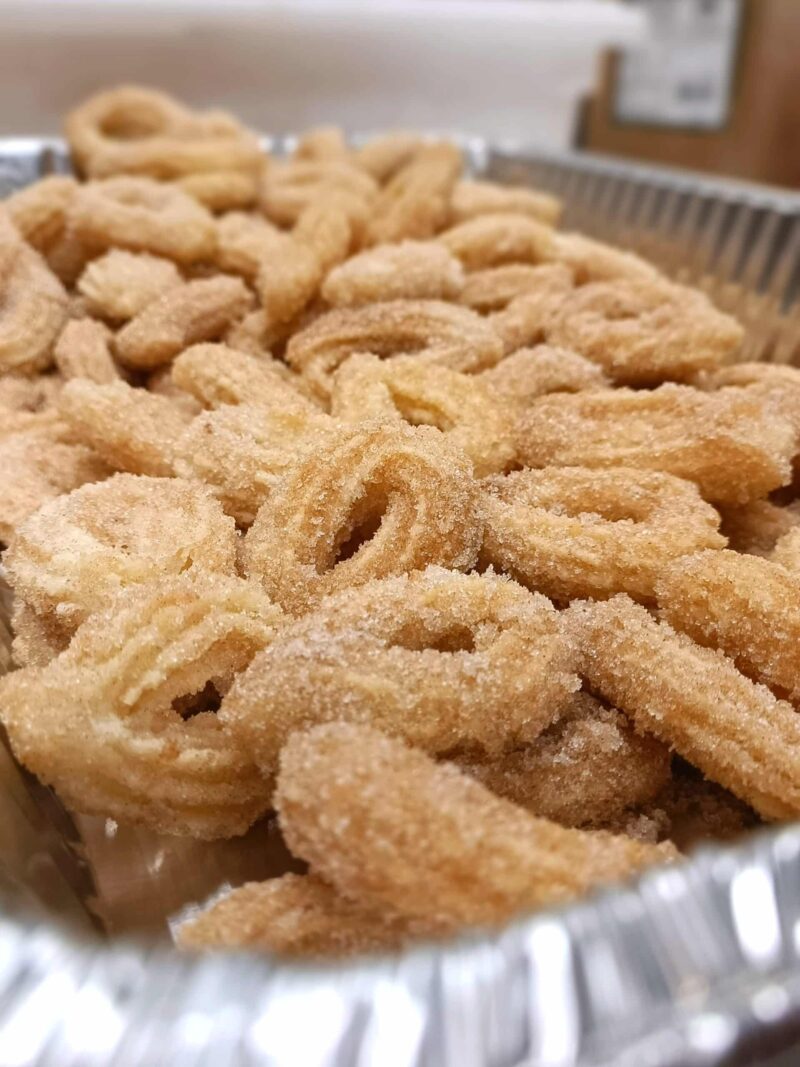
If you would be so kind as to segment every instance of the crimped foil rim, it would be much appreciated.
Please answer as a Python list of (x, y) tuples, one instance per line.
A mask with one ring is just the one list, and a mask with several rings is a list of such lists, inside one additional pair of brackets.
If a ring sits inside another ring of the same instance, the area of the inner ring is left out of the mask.
[(189, 957), (141, 942), (106, 943), (79, 939), (26, 908), (16, 886), (0, 884), (0, 1062), (91, 1067), (207, 1063), (396, 1067), (612, 1067), (700, 1067), (735, 1062), (768, 1033), (777, 1047), (800, 1031), (800, 826), (775, 831), (762, 831), (737, 848), (703, 850), (688, 864), (649, 872), (630, 887), (605, 891), (580, 904), (517, 922), (501, 933), (416, 949), (398, 956), (325, 967), (278, 963), (247, 953)]
[[(179, 955), (159, 945), (131, 941), (105, 942), (79, 938), (52, 921), (21, 886), (0, 875), (0, 1066), (149, 1067), (158, 1063), (338, 1067), (678, 1067), (742, 1063), (757, 1040), (781, 1048), (800, 1033), (800, 825), (759, 832), (738, 847), (705, 849), (688, 863), (647, 873), (634, 886), (606, 891), (576, 905), (523, 920), (492, 936), (471, 936), (451, 945), (423, 947), (395, 957), (321, 967), (286, 964), (249, 954)], [(491, 160), (524, 161), (644, 182), (792, 215), (800, 214), (800, 196), (572, 153), (498, 152), (476, 139), (462, 142), (477, 173)], [(45, 173), (69, 171), (69, 158), (61, 140), (0, 138), (0, 195)]]

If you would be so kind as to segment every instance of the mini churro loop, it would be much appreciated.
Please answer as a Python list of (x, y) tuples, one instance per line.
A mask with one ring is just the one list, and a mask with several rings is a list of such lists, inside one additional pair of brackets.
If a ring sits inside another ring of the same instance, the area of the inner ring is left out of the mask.
[(68, 297), (60, 282), (37, 253), (24, 242), (14, 227), (0, 213), (0, 374), (35, 374), (51, 365), (54, 344), (67, 318)]
[(162, 576), (176, 575), (198, 567), (209, 572), (235, 574), (236, 536), (234, 521), (224, 515), (219, 504), (203, 486), (176, 479), (119, 474), (100, 483), (87, 485), (44, 505), (21, 525), (4, 558), (12, 589), (41, 616), (54, 619), (61, 630), (70, 634), (93, 613), (104, 608), (115, 595)]
[(352, 257), (329, 273), (322, 286), (321, 293), (324, 300), (334, 307), (356, 307), (383, 301), (399, 299), (425, 299), (456, 300), (465, 281), (461, 263), (437, 242), (404, 240), (397, 244), (379, 246)]
[(619, 280), (629, 280), (655, 283), (659, 282), (666, 283), (664, 275), (650, 263), (634, 254), (577, 233), (555, 232), (554, 237), (554, 258), (571, 268), (575, 275), (577, 284), (582, 285), (592, 282)]
[(34, 377), (12, 375), (0, 376), (0, 438), (13, 433), (53, 426), (58, 423), (57, 398), (63, 383), (60, 378), (54, 375), (38, 375)]
[(309, 451), (315, 449), (334, 424), (328, 416), (303, 400), (292, 403), (287, 399), (279, 405), (267, 406), (262, 402), (227, 405), (199, 414), (175, 443), (175, 472), (185, 478), (198, 479), (208, 485), (221, 502), (225, 511), (243, 525), (249, 525), (282, 476)]
[(331, 431), (318, 450), (300, 459), (271, 493), (267, 506), (262, 507), (244, 541), (241, 558), (247, 575), (261, 580), (271, 597), (292, 613), (302, 613), (330, 593), (359, 586), (369, 579), (405, 573), (433, 563), (457, 569), (470, 570), (476, 560), (482, 534), (478, 489), (468, 457), (448, 443), (438, 429), (372, 421)]
[[(564, 265), (544, 264), (537, 265), (512, 263), (475, 271), (467, 275), (458, 302), (483, 314), (500, 311), (507, 307), (515, 298), (541, 288), (543, 280), (560, 277), (572, 281), (572, 274)], [(573, 286), (565, 284), (563, 288), (564, 296)]]
[(400, 170), (396, 172), (379, 193), (374, 205), (373, 215), (366, 232), (366, 243), (374, 245), (401, 241), (407, 238), (422, 240), (433, 237), (448, 221), (452, 193), (462, 168), (461, 152), (453, 144), (439, 143), (422, 146)]
[(549, 325), (553, 317), (569, 298), (573, 285), (572, 274), (560, 264), (549, 264), (534, 268), (537, 273), (536, 284), (511, 300), (504, 308), (489, 315), (488, 320), (502, 341), (504, 355), (508, 355), (521, 348), (542, 342), (548, 334)]
[(194, 199), (176, 187), (139, 177), (119, 177), (88, 183), (79, 187), (70, 209), (70, 221), (78, 237), (99, 252), (115, 247), (162, 256), (181, 264), (186, 264), (212, 258), (216, 247), (216, 235), (213, 217)]
[(444, 302), (399, 300), (353, 308), (336, 309), (321, 316), (310, 325), (292, 336), (286, 349), (287, 362), (304, 375), (319, 396), (326, 398), (331, 392), (333, 371), (349, 356), (358, 352), (370, 352), (382, 358), (414, 354), (420, 359), (466, 372), (481, 370), (498, 362), (503, 353), (502, 342), (494, 329), (474, 312)]
[(624, 384), (656, 384), (666, 379), (679, 380), (690, 378), (699, 371), (717, 367), (741, 344), (743, 330), (736, 321), (716, 310), (704, 295), (698, 291), (661, 282), (628, 279), (587, 285), (577, 290), (564, 301), (549, 325), (546, 338), (553, 344), (572, 349), (596, 362), (617, 382)]
[(120, 375), (110, 351), (111, 332), (103, 323), (90, 319), (76, 319), (68, 322), (62, 331), (54, 348), (54, 356), (56, 365), (65, 381), (78, 376), (102, 384), (118, 380)]
[(169, 399), (141, 389), (134, 389), (122, 380), (104, 386), (84, 379), (73, 379), (62, 390), (58, 409), (76, 438), (96, 451), (99, 456), (114, 469), (131, 473), (163, 477), (172, 476), (176, 445), (187, 426), (190, 417)]
[(446, 248), (461, 261), (467, 271), (482, 270), (507, 264), (538, 264), (552, 261), (556, 258), (554, 233), (551, 227), (526, 215), (511, 213), (499, 213), (478, 216), (461, 223), (444, 232), (439, 238)]
[(572, 393), (603, 388), (609, 385), (608, 380), (600, 367), (569, 349), (562, 349), (547, 345), (538, 345), (532, 348), (521, 348), (477, 376), (506, 401), (525, 406), (540, 396), (556, 392)]
[(81, 626), (66, 650), (44, 668), (15, 671), (0, 681), (0, 715), (17, 758), (51, 787), (72, 810), (143, 824), (160, 832), (210, 839), (241, 834), (268, 808), (271, 786), (211, 711), (183, 719), (172, 703), (201, 691), (212, 679), (227, 679), (244, 668), (255, 653), (270, 642), (282, 615), (254, 584), (235, 577), (196, 573), (167, 578), (132, 589)]
[(672, 626), (687, 633), (699, 643), (718, 648), (732, 659), (743, 673), (774, 688), (793, 701), (800, 699), (800, 577), (771, 561), (730, 551), (697, 553), (685, 556), (664, 569), (656, 584), (656, 596), (663, 615)]
[(174, 384), (194, 397), (205, 407), (216, 408), (224, 405), (247, 404), (272, 408), (287, 404), (305, 406), (313, 410), (315, 406), (292, 381), (294, 377), (284, 364), (269, 358), (257, 358), (223, 344), (198, 344), (186, 349), (173, 362), (171, 372)]
[[(704, 389), (719, 389), (723, 390), (740, 389), (760, 398), (771, 406), (792, 424), (798, 437), (798, 453), (800, 453), (800, 369), (793, 366), (764, 363), (741, 363), (719, 368), (714, 371), (698, 375), (695, 384)], [(795, 481), (800, 469), (800, 454), (794, 457)]]
[(563, 206), (559, 199), (547, 193), (532, 188), (511, 186), (489, 181), (473, 180), (462, 180), (455, 185), (451, 202), (451, 220), (455, 224), (480, 215), (504, 213), (526, 215), (554, 227), (558, 222)]
[(719, 514), (703, 500), (695, 484), (665, 473), (620, 467), (607, 470), (575, 467), (519, 471), (485, 480), (483, 559), (526, 585), (562, 602), (577, 597), (603, 598), (624, 591), (636, 599), (651, 601), (660, 572), (671, 560), (702, 548), (723, 548), (726, 540), (718, 534)]
[(414, 574), (369, 582), (357, 590), (344, 590), (286, 628), (271, 654), (267, 648), (234, 683), (220, 708), (220, 717), (243, 742), (267, 775), (276, 772), (279, 754), (291, 732), (334, 720), (373, 725), (432, 753), (443, 753), (465, 746), (495, 755), (513, 743), (534, 739), (555, 719), (578, 686), (572, 647), (562, 632), (559, 616), (548, 601), (497, 575), (465, 575), (434, 566)]
[(333, 195), (349, 197), (358, 202), (371, 203), (378, 193), (377, 183), (363, 170), (345, 161), (335, 160), (293, 160), (285, 163), (272, 163), (267, 169), (263, 178), (260, 193), (260, 207), (265, 216), (279, 226), (293, 226), (303, 212), (313, 200)]
[(192, 197), (213, 214), (218, 214), (228, 211), (237, 211), (255, 207), (259, 191), (259, 178), (257, 172), (247, 173), (230, 170), (220, 170), (191, 174), (177, 180), (178, 187)]
[(695, 482), (708, 501), (738, 505), (763, 496), (789, 481), (796, 437), (790, 424), (742, 389), (706, 394), (687, 386), (665, 384), (651, 391), (634, 391), (629, 389), (599, 390), (571, 395), (561, 394), (542, 397), (528, 407), (519, 422), (518, 449), (523, 464), (533, 467), (560, 466), (589, 466), (595, 468), (625, 466), (664, 471)]
[(264, 261), (275, 255), (289, 236), (259, 215), (231, 211), (217, 220), (217, 245), (215, 261), (221, 270), (241, 275), (250, 282), (254, 281)]
[(262, 234), (260, 238), (263, 248), (255, 283), (267, 321), (273, 326), (293, 321), (315, 297), (327, 271), (346, 258), (354, 238), (355, 214), (341, 197), (333, 195), (312, 199), (301, 214), (291, 234), (276, 232), (272, 235)]
[(171, 361), (177, 354), (190, 345), (219, 338), (234, 323), (240, 320), (252, 306), (252, 295), (241, 279), (220, 274), (210, 278), (190, 281), (174, 288), (150, 303), (119, 331), (115, 340), (116, 351), (121, 361), (132, 367), (149, 369)]
[(319, 875), (350, 898), (412, 918), (492, 926), (533, 908), (568, 900), (596, 885), (627, 877), (647, 866), (672, 859), (674, 852), (625, 837), (567, 829), (535, 816), (496, 796), (452, 765), (437, 765), (426, 755), (368, 728), (338, 722), (292, 737), (282, 755), (277, 800), (282, 829), (291, 849), (308, 861)]
[(567, 711), (529, 746), (505, 753), (491, 761), (457, 760), (459, 766), (493, 792), (538, 815), (566, 826), (601, 827), (619, 818), (625, 811), (653, 800), (670, 778), (670, 751), (665, 745), (651, 736), (636, 733), (628, 719), (618, 710), (603, 704), (584, 691), (574, 695)]
[(53, 427), (45, 427), (9, 434), (0, 439), (0, 541), (8, 545), (11, 541), (15, 531), (24, 520), (46, 502), (89, 482), (99, 481), (109, 476), (111, 470), (94, 451), (82, 445), (61, 441)]
[(14, 635), (11, 647), (12, 659), (15, 666), (20, 667), (34, 666), (38, 667), (46, 665), (68, 646), (70, 635), (62, 632), (51, 620), (39, 617), (33, 609), (17, 596), (15, 595), (11, 620)]
[(117, 174), (138, 174), (164, 180), (201, 172), (229, 171), (258, 172), (263, 158), (256, 137), (224, 111), (192, 112), (164, 93), (135, 86), (121, 86), (94, 95), (69, 114), (65, 122), (66, 135), (78, 167), (90, 177), (105, 177)]
[(145, 253), (133, 253), (118, 249), (112, 249), (88, 264), (77, 281), (77, 290), (84, 297), (88, 311), (112, 322), (125, 322), (136, 317), (147, 305), (183, 283), (176, 265), (169, 260)]
[(347, 160), (349, 156), (349, 149), (342, 129), (336, 126), (320, 126), (305, 131), (299, 138), (292, 154), (293, 160), (314, 160), (318, 161), (333, 160)]
[(357, 423), (371, 418), (398, 419), (414, 425), (432, 425), (441, 430), (450, 441), (470, 457), (477, 477), (505, 470), (515, 458), (513, 419), (478, 376), (469, 376), (445, 367), (422, 363), (412, 357), (384, 361), (370, 355), (356, 355), (345, 361), (335, 374), (331, 403), (332, 416), (349, 423)]
[(246, 949), (267, 952), (282, 957), (308, 959), (332, 957), (339, 958), (372, 952), (398, 951), (410, 942), (450, 932), (449, 925), (414, 921), (350, 901), (314, 875), (289, 874), (263, 882), (243, 884), (181, 925), (176, 932), (178, 946), (185, 950)]
[(2, 202), (2, 206), (21, 235), (34, 249), (46, 257), (65, 235), (69, 208), (79, 187), (75, 179), (69, 176), (53, 175), (41, 179), (16, 192)]
[(637, 726), (663, 740), (710, 778), (726, 787), (767, 818), (796, 818), (800, 812), (800, 718), (790, 704), (777, 698), (764, 686), (753, 683), (722, 653), (701, 646), (663, 622), (657, 622), (648, 612), (624, 595), (590, 605), (576, 603), (569, 610), (570, 623), (584, 651), (582, 669), (590, 687), (634, 719)]

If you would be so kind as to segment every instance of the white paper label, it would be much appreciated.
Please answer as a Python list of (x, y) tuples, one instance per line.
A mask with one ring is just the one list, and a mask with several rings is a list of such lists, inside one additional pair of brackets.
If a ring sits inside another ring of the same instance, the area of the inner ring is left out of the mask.
[(649, 26), (648, 38), (644, 43), (622, 53), (617, 68), (614, 108), (616, 120), (620, 122), (712, 129), (722, 127), (728, 118), (741, 14), (742, 0), (638, 0), (647, 11)]

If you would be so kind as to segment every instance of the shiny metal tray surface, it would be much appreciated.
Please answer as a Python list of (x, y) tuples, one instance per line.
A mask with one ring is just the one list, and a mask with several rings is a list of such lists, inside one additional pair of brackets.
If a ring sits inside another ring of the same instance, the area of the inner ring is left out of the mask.
[[(101, 937), (89, 901), (100, 892), (103, 872), (87, 859), (82, 832), (0, 746), (0, 1067), (206, 1067), (613, 1067), (706, 1067), (764, 1062), (800, 1037), (800, 825), (759, 833), (737, 848), (706, 850), (679, 868), (649, 873), (633, 887), (606, 892), (572, 908), (537, 915), (496, 935), (416, 950), (400, 957), (324, 967), (292, 966), (249, 955), (180, 956), (155, 938)], [(701, 286), (746, 323), (745, 357), (795, 362), (800, 352), (800, 195), (574, 154), (499, 151), (472, 140), (465, 145), (473, 171), (504, 181), (530, 182), (566, 198), (565, 226), (642, 252), (673, 275)], [(46, 173), (69, 171), (69, 159), (61, 141), (0, 140), (0, 197)]]

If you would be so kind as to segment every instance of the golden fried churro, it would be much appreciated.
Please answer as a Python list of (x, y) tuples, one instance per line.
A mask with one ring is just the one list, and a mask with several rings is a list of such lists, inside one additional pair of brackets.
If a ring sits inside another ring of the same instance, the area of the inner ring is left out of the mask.
[(636, 255), (577, 233), (558, 233), (554, 234), (554, 258), (573, 269), (577, 284), (625, 279), (655, 283), (667, 281), (653, 265)]
[(359, 202), (372, 203), (379, 192), (377, 184), (364, 170), (345, 161), (335, 160), (293, 160), (283, 163), (272, 163), (265, 172), (260, 193), (260, 208), (269, 220), (281, 226), (293, 226), (303, 212), (313, 200), (328, 196), (347, 197)]
[(366, 230), (366, 243), (375, 244), (395, 242), (408, 238), (421, 240), (433, 237), (448, 221), (452, 193), (462, 168), (461, 153), (453, 144), (440, 143), (422, 146), (388, 181), (375, 200), (372, 218)]
[(258, 197), (260, 183), (257, 173), (247, 173), (230, 170), (221, 170), (191, 174), (178, 179), (176, 183), (181, 190), (191, 196), (212, 213), (217, 214), (229, 211), (235, 211), (254, 207)]
[(9, 543), (16, 528), (45, 502), (88, 482), (100, 481), (112, 472), (96, 453), (82, 445), (61, 441), (52, 427), (45, 427), (10, 434), (0, 438), (0, 542)]
[(562, 201), (551, 195), (531, 188), (508, 186), (489, 181), (461, 180), (454, 188), (451, 203), (452, 222), (456, 223), (480, 215), (503, 213), (527, 215), (550, 225), (556, 225), (562, 210)]
[(37, 251), (46, 257), (66, 234), (68, 211), (79, 185), (74, 178), (60, 175), (51, 175), (19, 190), (2, 202), (2, 206), (24, 239)]
[(496, 755), (511, 743), (533, 739), (556, 718), (579, 683), (573, 669), (573, 649), (564, 636), (558, 615), (548, 601), (497, 575), (465, 575), (435, 567), (414, 574), (369, 582), (358, 590), (341, 592), (286, 628), (277, 639), (275, 650), (258, 656), (225, 697), (219, 716), (246, 744), (266, 774), (275, 771), (280, 750), (292, 731), (336, 719), (371, 724), (435, 754), (466, 746)]
[(579, 596), (602, 598), (622, 591), (647, 602), (653, 599), (655, 583), (665, 565), (688, 552), (725, 547), (725, 539), (718, 534), (719, 514), (703, 500), (695, 484), (665, 473), (621, 467), (606, 469), (554, 467), (514, 472), (485, 480), (484, 514), (486, 523), (482, 553), (485, 560), (529, 587), (563, 602)]
[(186, 264), (213, 257), (216, 244), (216, 233), (213, 217), (193, 198), (176, 187), (141, 177), (118, 177), (88, 183), (80, 187), (70, 207), (69, 219), (77, 236), (99, 252), (116, 246), (134, 252), (147, 252)]
[(403, 573), (434, 563), (456, 569), (470, 570), (476, 560), (482, 534), (478, 487), (472, 476), (472, 463), (436, 429), (375, 420), (330, 431), (319, 449), (301, 458), (273, 490), (266, 505), (261, 508), (243, 543), (242, 561), (247, 574), (262, 581), (270, 596), (291, 613), (301, 613), (330, 593), (359, 585), (370, 579)]
[(255, 279), (263, 262), (275, 254), (284, 244), (288, 235), (259, 215), (240, 212), (230, 212), (222, 216), (217, 222), (217, 245), (215, 261), (221, 270), (241, 275), (250, 282)]
[(222, 336), (231, 325), (242, 318), (252, 305), (252, 295), (240, 278), (220, 274), (210, 278), (190, 281), (172, 289), (149, 304), (118, 332), (115, 343), (118, 356), (128, 366), (149, 369), (170, 361), (186, 347), (200, 342), (214, 340)]
[(330, 305), (337, 307), (355, 307), (383, 301), (399, 299), (422, 299), (453, 300), (457, 298), (464, 284), (464, 275), (460, 262), (437, 242), (404, 240), (396, 244), (381, 245), (352, 257), (329, 273), (322, 286), (321, 295)]
[(727, 550), (720, 552), (701, 552), (683, 557), (664, 568), (656, 583), (656, 594), (663, 616), (676, 628), (685, 632), (702, 644), (718, 648), (731, 658), (745, 674), (774, 688), (792, 700), (800, 699), (800, 577), (768, 560)]
[(4, 215), (0, 212), (0, 374), (34, 374), (47, 368), (52, 361), (53, 346), (67, 318), (67, 295), (58, 279), (34, 250), (27, 245)]
[(452, 765), (438, 765), (425, 755), (366, 727), (337, 723), (292, 736), (282, 754), (277, 799), (283, 833), (293, 851), (311, 863), (315, 872), (350, 898), (414, 918), (492, 926), (529, 909), (567, 900), (599, 884), (626, 877), (647, 866), (669, 860), (674, 853), (624, 837), (567, 829), (535, 816), (496, 796)]
[(465, 452), (472, 461), (475, 475), (479, 477), (506, 469), (515, 457), (512, 418), (492, 392), (477, 376), (468, 376), (448, 368), (422, 363), (412, 357), (383, 361), (372, 355), (356, 355), (345, 361), (335, 374), (331, 403), (332, 415), (346, 422), (355, 423), (372, 418), (403, 420), (413, 425), (432, 425), (443, 431), (450, 441)]
[(526, 405), (540, 396), (555, 392), (579, 392), (608, 386), (608, 380), (600, 367), (569, 349), (561, 349), (546, 345), (537, 345), (532, 348), (521, 348), (478, 376), (507, 402), (513, 402), (522, 406)]
[(600, 364), (613, 380), (622, 384), (656, 384), (667, 379), (684, 380), (702, 370), (717, 367), (736, 350), (743, 337), (742, 328), (735, 320), (715, 309), (704, 295), (698, 291), (657, 281), (627, 279), (586, 285), (573, 293), (554, 315), (547, 331), (547, 339), (553, 344), (572, 349)]
[(58, 413), (55, 404), (63, 382), (56, 375), (39, 375), (32, 377), (17, 375), (7, 375), (0, 378), (0, 437), (27, 430), (40, 428), (58, 423)]
[(547, 334), (550, 321), (558, 308), (564, 303), (572, 289), (572, 277), (569, 271), (560, 264), (547, 264), (533, 269), (537, 272), (536, 284), (510, 301), (503, 309), (490, 314), (489, 321), (502, 340), (504, 356), (521, 348), (541, 342)]
[(653, 800), (670, 779), (670, 749), (651, 736), (636, 733), (628, 719), (616, 709), (604, 705), (584, 691), (575, 694), (566, 712), (530, 745), (503, 754), (492, 760), (457, 759), (458, 765), (493, 792), (541, 816), (568, 826), (584, 827), (602, 826), (621, 816), (626, 810)]
[[(569, 269), (560, 264), (543, 264), (535, 265), (511, 263), (504, 265), (475, 271), (467, 275), (459, 299), (460, 303), (484, 314), (503, 310), (517, 297), (542, 288), (543, 282), (550, 282), (558, 277), (564, 282), (554, 292), (564, 297), (572, 287), (573, 278)], [(543, 317), (543, 324), (548, 320)]]
[(3, 558), (11, 586), (40, 616), (53, 617), (62, 631), (72, 632), (91, 614), (103, 608), (115, 594), (162, 576), (181, 574), (197, 566), (214, 573), (235, 574), (236, 544), (235, 525), (205, 487), (175, 478), (156, 478), (119, 474), (100, 483), (86, 485), (41, 507), (18, 528), (14, 541)]
[(291, 158), (297, 160), (347, 160), (349, 156), (349, 151), (343, 131), (338, 126), (319, 126), (306, 131), (299, 137)]
[(507, 213), (499, 213), (478, 216), (461, 223), (444, 232), (439, 238), (446, 248), (462, 262), (466, 270), (471, 271), (517, 263), (536, 264), (554, 261), (556, 248), (552, 229), (548, 225), (523, 214)]
[(243, 525), (249, 525), (284, 473), (297, 464), (306, 453), (315, 449), (333, 425), (328, 416), (305, 402), (291, 403), (287, 399), (279, 405), (267, 407), (263, 403), (227, 405), (198, 415), (176, 442), (175, 472), (182, 477), (200, 480), (209, 486), (221, 502), (225, 511)]
[(76, 319), (68, 322), (62, 331), (54, 348), (54, 356), (56, 365), (63, 378), (67, 380), (76, 377), (86, 378), (100, 384), (114, 382), (121, 377), (110, 350), (111, 332), (102, 322), (91, 319)]
[(75, 810), (141, 823), (161, 832), (212, 838), (240, 834), (268, 808), (270, 786), (212, 712), (202, 712), (184, 720), (172, 705), (179, 697), (200, 692), (211, 679), (226, 679), (245, 667), (256, 651), (270, 641), (282, 614), (255, 585), (236, 578), (197, 572), (164, 579), (127, 591), (105, 611), (95, 615), (80, 628), (66, 650), (44, 668), (15, 671), (0, 681), (0, 714), (16, 756)]
[(176, 266), (170, 260), (145, 253), (133, 253), (118, 249), (113, 249), (89, 263), (77, 281), (77, 290), (84, 298), (89, 312), (112, 322), (125, 322), (135, 317), (149, 304), (181, 284), (181, 276)]
[(12, 657), (15, 667), (44, 666), (66, 648), (70, 635), (66, 634), (50, 619), (40, 617), (30, 606), (15, 595), (11, 621), (14, 636), (11, 647)]
[(339, 126), (318, 126), (267, 155), (257, 137), (227, 113), (192, 109), (161, 93), (125, 85), (90, 97), (66, 122), (76, 176), (48, 176), (0, 202), (0, 533), (15, 672), (0, 684), (0, 713), (19, 758), (74, 809), (203, 839), (241, 833), (270, 807), (277, 792), (284, 828), (307, 874), (239, 887), (183, 927), (185, 946), (253, 947), (301, 958), (393, 949), (560, 901), (675, 854), (667, 840), (725, 839), (764, 818), (800, 818), (800, 652), (800, 368), (739, 363), (742, 329), (699, 290), (680, 286), (636, 254), (556, 227), (562, 204), (546, 192), (492, 182), (475, 153), (416, 133), (392, 132), (352, 146)]
[(63, 388), (59, 401), (60, 414), (78, 440), (92, 448), (112, 468), (122, 471), (159, 477), (173, 474), (176, 444), (189, 423), (189, 416), (168, 398), (140, 389), (134, 389), (122, 380), (103, 385), (84, 379), (73, 379)]
[(120, 86), (92, 96), (67, 116), (65, 128), (71, 151), (80, 169), (90, 177), (104, 177), (117, 174), (140, 174), (163, 180), (198, 173), (222, 171), (258, 172), (263, 164), (258, 140), (231, 116), (222, 111), (192, 112), (164, 93), (136, 86)]
[(316, 408), (293, 382), (301, 380), (292, 374), (284, 364), (270, 358), (257, 358), (222, 344), (198, 344), (184, 350), (172, 363), (172, 378), (175, 384), (194, 396), (206, 407), (216, 408), (228, 404), (253, 404), (273, 408), (285, 403)]
[(707, 500), (737, 505), (762, 496), (790, 481), (795, 436), (791, 425), (743, 389), (707, 395), (687, 386), (665, 384), (649, 392), (620, 389), (545, 396), (530, 405), (520, 419), (518, 448), (521, 461), (530, 467), (586, 465), (595, 468), (625, 466), (664, 471), (695, 482)]
[(413, 941), (444, 935), (452, 930), (449, 924), (413, 920), (348, 900), (314, 875), (289, 874), (263, 882), (246, 884), (235, 889), (196, 915), (191, 916), (177, 929), (177, 944), (182, 950), (237, 949), (264, 950), (281, 957), (298, 958), (344, 957), (376, 951), (397, 951)]
[(800, 574), (800, 532), (796, 525), (778, 539), (769, 557), (772, 562), (780, 565), (795, 574)]
[(383, 183), (391, 179), (426, 143), (419, 134), (405, 131), (392, 131), (385, 134), (380, 134), (372, 138), (353, 152), (352, 157), (354, 163), (369, 174), (379, 183)]
[(699, 645), (664, 622), (656, 622), (647, 611), (623, 595), (595, 604), (575, 604), (569, 609), (570, 623), (583, 649), (582, 669), (590, 687), (634, 719), (637, 726), (663, 740), (705, 774), (733, 792), (767, 818), (796, 818), (800, 809), (800, 721), (793, 707), (741, 673), (732, 661), (719, 652)]
[(324, 398), (330, 394), (332, 374), (345, 359), (356, 352), (369, 352), (381, 357), (416, 354), (420, 359), (463, 371), (476, 371), (495, 364), (504, 355), (501, 339), (491, 325), (473, 312), (441, 301), (399, 300), (369, 305), (359, 308), (336, 309), (321, 316), (310, 325), (292, 336), (286, 350), (286, 358), (289, 364), (303, 373), (318, 395)]

